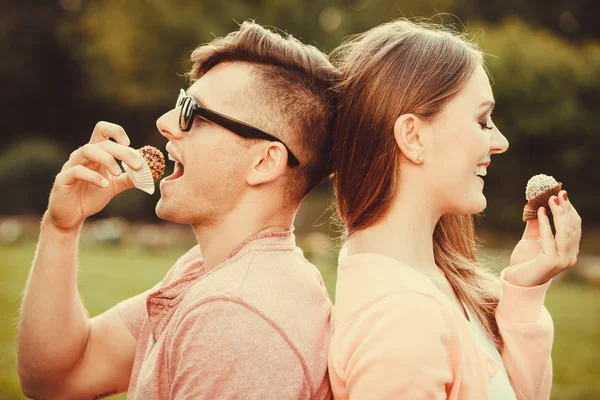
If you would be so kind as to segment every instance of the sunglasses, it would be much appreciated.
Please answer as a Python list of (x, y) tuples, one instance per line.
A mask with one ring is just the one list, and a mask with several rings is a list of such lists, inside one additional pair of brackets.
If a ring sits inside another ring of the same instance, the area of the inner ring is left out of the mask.
[(288, 164), (292, 167), (298, 166), (299, 162), (284, 142), (270, 134), (243, 122), (208, 109), (199, 104), (195, 98), (186, 94), (184, 90), (180, 88), (180, 93), (176, 103), (176, 108), (180, 108), (179, 123), (181, 131), (189, 132), (193, 125), (195, 118), (200, 117), (206, 120), (214, 123), (244, 138), (249, 138), (262, 139), (283, 144), (288, 153)]

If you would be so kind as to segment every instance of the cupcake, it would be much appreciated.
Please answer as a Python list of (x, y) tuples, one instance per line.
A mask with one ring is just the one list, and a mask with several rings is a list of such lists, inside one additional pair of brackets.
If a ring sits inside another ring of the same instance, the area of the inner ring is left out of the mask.
[(149, 194), (153, 194), (155, 190), (154, 182), (158, 180), (163, 176), (165, 169), (165, 160), (164, 156), (160, 150), (152, 146), (147, 145), (137, 150), (144, 161), (142, 167), (139, 171), (135, 171), (130, 168), (124, 163), (122, 164), (127, 174), (137, 188)]
[(527, 203), (524, 208), (523, 215), (523, 221), (527, 221), (537, 219), (537, 210), (542, 206), (547, 206), (550, 197), (554, 195), (558, 195), (562, 188), (562, 183), (558, 182), (551, 176), (543, 174), (538, 174), (529, 179), (526, 188), (526, 197)]

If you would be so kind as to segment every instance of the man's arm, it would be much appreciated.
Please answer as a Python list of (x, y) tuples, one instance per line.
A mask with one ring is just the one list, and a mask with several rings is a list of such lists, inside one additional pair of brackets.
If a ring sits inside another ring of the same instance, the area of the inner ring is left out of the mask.
[(107, 123), (98, 123), (89, 143), (73, 152), (56, 177), (49, 201), (48, 209), (42, 221), (39, 242), (23, 297), (18, 333), (18, 373), (24, 393), (31, 397), (42, 398), (92, 397), (108, 391), (121, 390), (128, 380), (135, 349), (135, 340), (117, 311), (110, 311), (90, 321), (80, 298), (77, 287), (77, 249), (80, 231), (85, 219), (103, 209), (113, 196), (134, 186), (117, 164), (116, 159), (122, 160), (135, 170), (140, 169), (139, 153), (128, 147), (130, 141), (121, 127)]
[(24, 295), (18, 332), (18, 370), (23, 392), (29, 397), (41, 398), (92, 397), (105, 393), (126, 391), (135, 352), (136, 341), (116, 309), (112, 309), (90, 320), (77, 291), (77, 233), (59, 232), (43, 221), (39, 243)]

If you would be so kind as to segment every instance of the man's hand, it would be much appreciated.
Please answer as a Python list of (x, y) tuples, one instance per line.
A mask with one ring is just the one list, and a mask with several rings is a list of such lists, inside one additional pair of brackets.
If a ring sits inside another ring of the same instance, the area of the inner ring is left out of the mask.
[[(94, 129), (89, 143), (74, 151), (57, 176), (50, 196), (48, 208), (45, 219), (54, 227), (64, 231), (68, 231), (79, 228), (86, 218), (102, 210), (114, 196), (123, 191), (133, 187), (133, 183), (117, 163), (116, 159), (124, 161), (128, 166), (135, 170), (139, 170), (142, 165), (141, 155), (135, 150), (129, 147), (130, 141), (122, 127), (118, 125), (106, 122), (99, 122)], [(116, 142), (110, 141), (112, 137)]]
[(560, 273), (576, 264), (581, 236), (581, 218), (568, 199), (565, 191), (561, 191), (558, 196), (552, 196), (549, 200), (548, 205), (552, 213), (556, 231), (556, 235), (553, 234), (546, 208), (541, 206), (538, 210), (538, 219), (527, 222), (523, 236), (513, 251), (510, 261), (510, 267), (506, 272), (504, 277), (506, 281), (517, 286), (531, 287), (544, 284)]
[(42, 222), (39, 241), (22, 302), (18, 333), (17, 367), (23, 393), (32, 398), (91, 398), (101, 393), (127, 390), (135, 353), (136, 341), (118, 311), (114, 308), (90, 320), (77, 289), (77, 267), (78, 231), (86, 217), (100, 211), (117, 193), (134, 186), (129, 178), (123, 174), (116, 160), (122, 160), (136, 171), (141, 165), (141, 154), (128, 146), (130, 142), (123, 129), (118, 125), (102, 122), (96, 125), (89, 143), (72, 153), (55, 180), (47, 211)]

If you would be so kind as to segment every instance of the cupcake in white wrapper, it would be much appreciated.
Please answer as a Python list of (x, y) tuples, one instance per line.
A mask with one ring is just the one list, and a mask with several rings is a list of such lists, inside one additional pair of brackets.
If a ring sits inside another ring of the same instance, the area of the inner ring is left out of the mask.
[(143, 160), (142, 167), (139, 171), (135, 171), (130, 168), (124, 163), (122, 163), (123, 168), (134, 184), (135, 187), (149, 194), (153, 194), (155, 190), (155, 181), (160, 179), (164, 173), (165, 167), (165, 161), (164, 156), (161, 151), (154, 147), (150, 146), (144, 146), (138, 150), (141, 158)]

